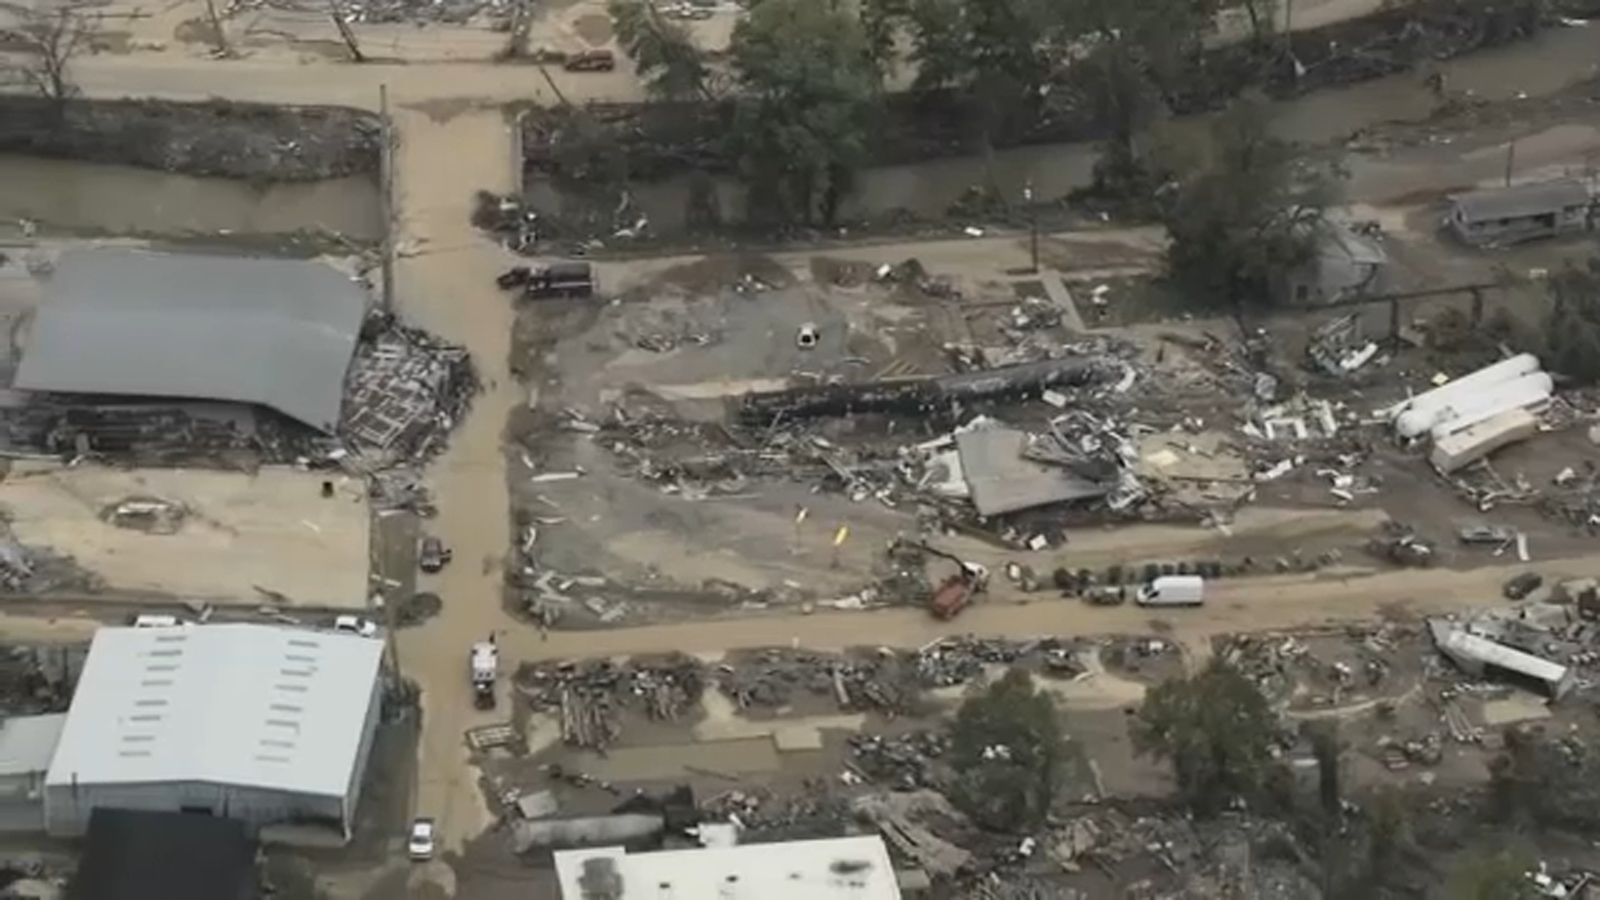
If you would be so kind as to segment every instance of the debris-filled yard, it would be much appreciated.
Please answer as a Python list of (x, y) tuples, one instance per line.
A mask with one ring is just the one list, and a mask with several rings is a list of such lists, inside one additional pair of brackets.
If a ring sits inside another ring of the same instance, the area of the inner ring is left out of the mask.
[[(1355, 572), (1396, 565), (1476, 566), (1505, 558), (1550, 559), (1587, 553), (1594, 474), (1585, 463), (1593, 404), (1573, 394), (1551, 400), (1551, 379), (1535, 357), (1445, 353), (1429, 343), (1429, 322), (1408, 312), (1399, 347), (1386, 337), (1386, 309), (1266, 321), (1243, 338), (1230, 320), (1194, 320), (1083, 331), (1083, 315), (1107, 295), (1098, 282), (958, 265), (934, 272), (915, 259), (878, 263), (795, 254), (597, 266), (592, 298), (560, 296), (539, 273), (510, 273), (501, 281), (521, 310), (513, 364), (528, 386), (527, 406), (512, 415), (509, 473), (516, 529), (509, 576), (512, 607), (550, 624), (582, 627), (739, 610), (931, 604), (937, 587), (969, 571), (991, 575), (976, 600), (1002, 603), (1051, 589), (1110, 603), (1157, 574), (1197, 574), (1213, 578), (1331, 568)], [(1459, 318), (1470, 308), (1466, 294), (1440, 308)], [(1492, 362), (1461, 385), (1421, 393)], [(1477, 388), (1489, 389), (1471, 409), (1458, 408)]]
[[(187, 396), (163, 387), (163, 396), (120, 396), (114, 377), (97, 393), (54, 393), (9, 389), (0, 416), (0, 443), (10, 460), (0, 488), (6, 530), (0, 584), (7, 593), (196, 602), (284, 608), (365, 609), (375, 594), (397, 598), (402, 621), (438, 602), (412, 603), (419, 518), (435, 509), (422, 470), (443, 448), (481, 389), (469, 352), (375, 309), (363, 259), (330, 262), (265, 262), (359, 286), (340, 302), (350, 303), (348, 357), (336, 355), (323, 388), (337, 405), (337, 421), (320, 430), (266, 405), (241, 402), (237, 396)], [(8, 386), (32, 348), (42, 308), (56, 302), (58, 267), (79, 245), (41, 240), (0, 259), (0, 307), (11, 336), (2, 368)], [(136, 264), (162, 254), (124, 241), (108, 251)], [(192, 365), (209, 365), (216, 355), (193, 341), (174, 344), (173, 353), (193, 353)], [(143, 370), (148, 349), (126, 355), (121, 370)], [(198, 294), (202, 312), (227, 314), (226, 306)], [(265, 375), (266, 384), (291, 384), (292, 375), (274, 371)], [(191, 381), (197, 393), (211, 387), (203, 379)], [(176, 255), (174, 267), (199, 257)]]
[[(670, 653), (644, 658), (522, 664), (512, 678), (504, 724), (474, 728), (466, 736), (492, 808), (502, 823), (468, 852), (465, 887), (514, 856), (534, 874), (548, 865), (549, 850), (587, 841), (588, 829), (616, 826), (642, 843), (692, 844), (698, 823), (735, 821), (745, 843), (870, 831), (882, 833), (901, 867), (972, 897), (1212, 897), (1239, 853), (1282, 844), (1321, 859), (1291, 815), (1240, 810), (1201, 825), (1153, 798), (1168, 796), (1173, 786), (1166, 767), (1133, 751), (1129, 717), (1155, 685), (1202, 664), (1180, 645), (1157, 634), (1102, 638), (944, 639), (912, 651), (867, 647), (836, 654), (775, 647), (699, 658)], [(1474, 667), (1448, 635), (1458, 629), (1517, 643), (1572, 668), (1561, 691), (1589, 691), (1596, 680), (1595, 627), (1581, 605), (1490, 606), (1461, 621), (1396, 619), (1345, 628), (1224, 636), (1208, 651), (1250, 680), (1270, 702), (1279, 732), (1274, 744), (1291, 771), (1315, 775), (1315, 733), (1337, 728), (1352, 829), (1370, 813), (1361, 809), (1383, 790), (1414, 798), (1413, 825), (1444, 847), (1474, 841), (1479, 791), (1514, 731), (1533, 743), (1558, 735), (1574, 760), (1600, 736), (1584, 703), (1556, 703), (1530, 678)], [(1056, 788), (1058, 812), (1043, 829), (1007, 835), (968, 818), (951, 758), (957, 707), (1012, 668), (1021, 669), (1060, 713), (1069, 752)], [(1245, 864), (1245, 875), (1283, 897), (1319, 897), (1306, 864), (1279, 863), (1271, 853)], [(1582, 855), (1548, 863), (1548, 875), (1570, 887), (1597, 860)]]

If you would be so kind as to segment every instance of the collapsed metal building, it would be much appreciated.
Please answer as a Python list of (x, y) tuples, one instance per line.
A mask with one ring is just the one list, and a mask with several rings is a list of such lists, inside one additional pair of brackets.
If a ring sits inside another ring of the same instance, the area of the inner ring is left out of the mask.
[(27, 334), (13, 387), (22, 391), (74, 395), (217, 400), (265, 406), (320, 432), (332, 433), (339, 423), (346, 376), (368, 307), (368, 294), (360, 284), (329, 266), (308, 260), (161, 253), (128, 248), (92, 247), (65, 251), (44, 286), (44, 298)]
[(372, 298), (360, 278), (319, 260), (195, 253), (168, 253), (145, 249), (95, 246), (69, 249), (42, 272), (37, 310), (14, 331), (20, 357), (0, 406), (0, 444), (10, 449), (70, 457), (96, 454), (161, 465), (247, 453), (259, 464), (334, 457), (339, 447), (379, 451), (408, 459), (436, 454), (479, 390), (470, 354), (372, 309)]

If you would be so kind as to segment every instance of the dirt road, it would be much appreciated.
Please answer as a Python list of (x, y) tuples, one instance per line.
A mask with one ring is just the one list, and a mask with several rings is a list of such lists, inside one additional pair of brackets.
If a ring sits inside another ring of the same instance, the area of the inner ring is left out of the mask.
[(437, 817), (445, 845), (455, 847), (488, 824), (461, 733), (484, 717), (472, 709), (467, 682), (469, 644), (513, 625), (500, 610), (500, 560), (509, 543), (508, 509), (500, 435), (518, 393), (507, 371), (512, 322), (509, 303), (494, 286), (493, 275), (511, 263), (504, 250), (475, 234), (468, 219), (475, 189), (508, 190), (512, 171), (507, 123), (499, 111), (468, 110), (452, 118), (407, 111), (397, 116), (402, 145), (396, 159), (401, 238), (419, 252), (396, 263), (397, 303), (402, 314), (472, 350), (487, 388), (446, 451), (429, 472), (440, 515), (427, 525), (453, 546), (456, 561), (423, 588), (436, 590), (444, 600), (443, 612), (425, 627), (403, 632), (398, 643), (402, 669), (422, 687), (424, 729), (418, 769), (417, 812)]
[[(1285, 629), (1337, 622), (1369, 621), (1382, 615), (1431, 615), (1478, 608), (1500, 602), (1500, 587), (1509, 574), (1508, 567), (1496, 566), (1464, 571), (1410, 570), (1346, 577), (1279, 576), (1214, 583), (1203, 608), (1166, 610), (1134, 606), (1096, 607), (1050, 597), (1026, 604), (1000, 587), (999, 602), (979, 603), (954, 621), (942, 622), (917, 609), (822, 613), (698, 622), (605, 631), (557, 633), (547, 643), (529, 629), (510, 632), (500, 643), (511, 660), (595, 657), (675, 650), (691, 653), (711, 653), (732, 648), (796, 645), (820, 650), (865, 645), (917, 647), (943, 636), (966, 634), (983, 636), (1094, 635), (1164, 631), (1194, 648), (1213, 636), (1235, 632)], [(1600, 572), (1600, 555), (1539, 563), (1540, 571), (1571, 573)]]

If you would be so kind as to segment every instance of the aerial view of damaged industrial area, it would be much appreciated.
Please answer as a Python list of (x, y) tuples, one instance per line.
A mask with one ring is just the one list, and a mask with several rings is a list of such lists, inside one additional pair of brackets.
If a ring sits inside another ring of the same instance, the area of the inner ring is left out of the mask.
[(1600, 0), (0, 0), (0, 416), (0, 900), (1600, 900)]

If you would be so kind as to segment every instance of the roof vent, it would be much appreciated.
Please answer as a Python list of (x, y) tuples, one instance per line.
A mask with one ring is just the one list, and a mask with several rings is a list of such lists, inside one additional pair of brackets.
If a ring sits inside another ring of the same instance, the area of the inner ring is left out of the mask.
[(582, 866), (582, 871), (578, 879), (581, 900), (622, 900), (624, 887), (623, 880), (612, 858), (601, 856), (584, 859)]

